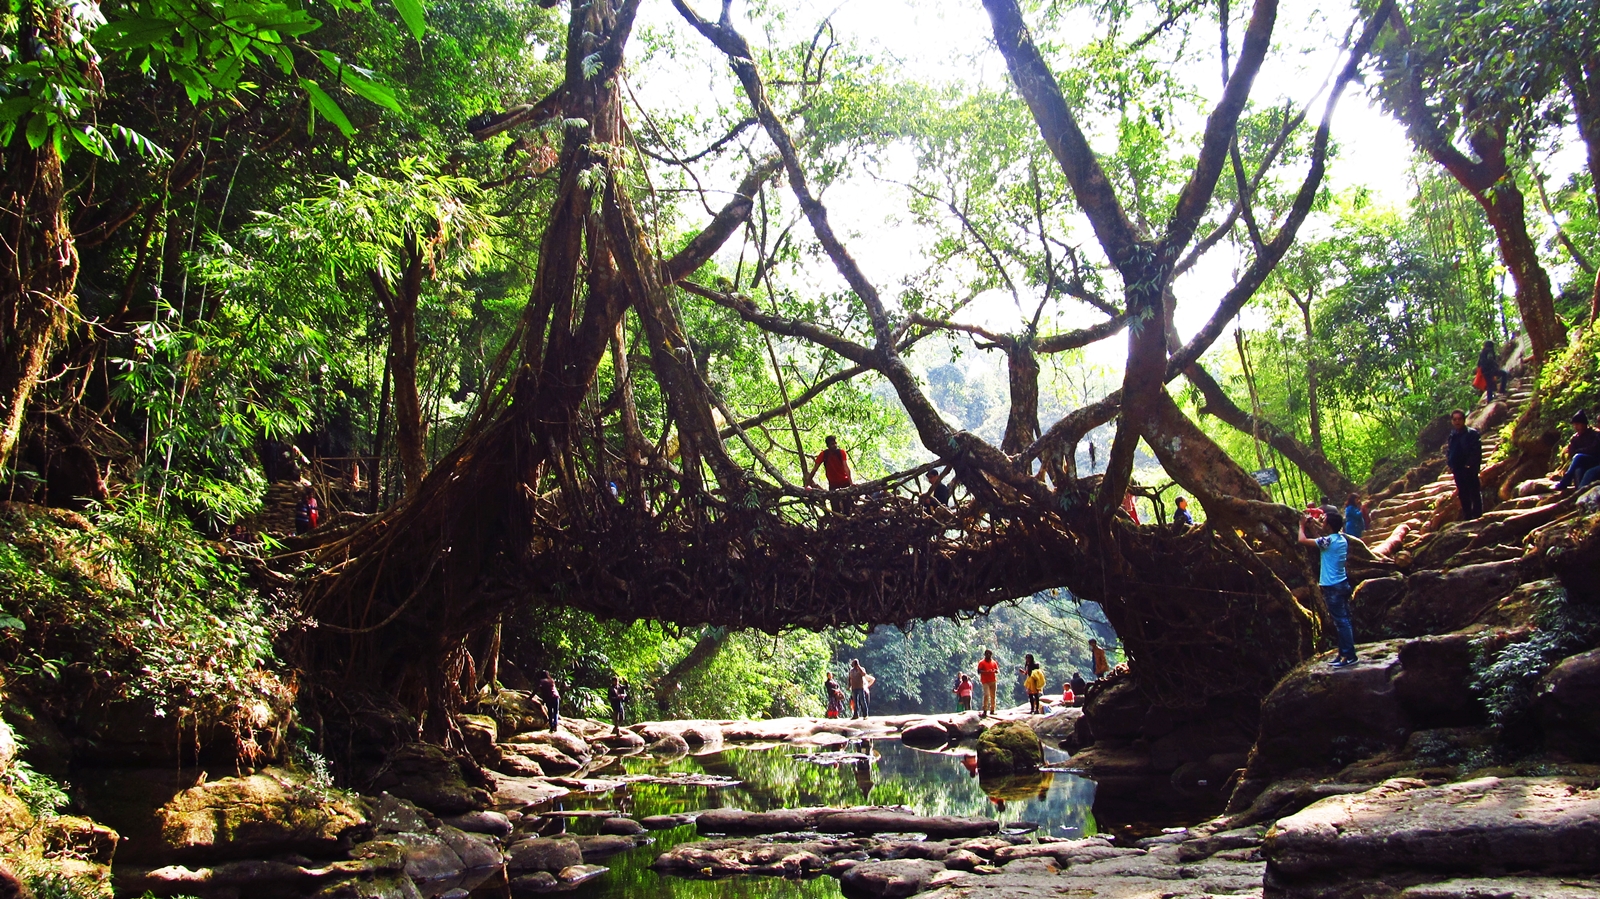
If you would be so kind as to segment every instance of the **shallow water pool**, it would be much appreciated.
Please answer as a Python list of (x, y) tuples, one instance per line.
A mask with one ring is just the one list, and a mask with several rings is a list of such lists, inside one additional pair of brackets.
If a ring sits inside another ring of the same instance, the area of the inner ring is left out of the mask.
[[(617, 764), (629, 774), (680, 772), (722, 775), (742, 782), (737, 786), (722, 788), (633, 783), (606, 795), (565, 797), (552, 807), (557, 810), (610, 809), (634, 818), (722, 807), (762, 810), (816, 806), (903, 805), (921, 814), (979, 815), (997, 819), (1004, 826), (1027, 822), (1038, 825), (1039, 833), (1071, 838), (1094, 833), (1094, 782), (1067, 772), (1046, 772), (1001, 780), (977, 779), (971, 753), (914, 750), (897, 740), (868, 740), (824, 749), (731, 747), (719, 751), (667, 761), (644, 757), (624, 758)], [(603, 861), (611, 872), (565, 895), (594, 899), (635, 899), (648, 896), (687, 899), (754, 899), (758, 897), (839, 897), (838, 881), (824, 876), (798, 882), (766, 877), (734, 877), (711, 881), (659, 875), (650, 867), (657, 855), (673, 845), (698, 838), (693, 825), (653, 833), (656, 843)], [(574, 833), (594, 832), (598, 825), (593, 819), (574, 819), (568, 827)], [(1064, 763), (1064, 754), (1048, 750), (1054, 763)], [(596, 776), (619, 773), (615, 766)]]

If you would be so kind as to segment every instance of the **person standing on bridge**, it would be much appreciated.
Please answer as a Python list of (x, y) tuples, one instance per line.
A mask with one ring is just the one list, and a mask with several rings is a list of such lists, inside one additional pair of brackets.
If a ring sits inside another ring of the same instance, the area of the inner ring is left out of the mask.
[(1188, 509), (1188, 500), (1182, 496), (1176, 498), (1173, 521), (1174, 528), (1181, 531), (1194, 525), (1194, 520)]
[(1463, 521), (1478, 519), (1483, 514), (1480, 478), (1482, 453), (1479, 430), (1466, 426), (1466, 412), (1460, 408), (1451, 412), (1451, 429), (1446, 450), (1446, 461), (1455, 481)]
[(1318, 548), (1320, 555), (1320, 571), (1319, 584), (1330, 615), (1334, 621), (1339, 654), (1331, 666), (1337, 668), (1348, 667), (1357, 663), (1350, 612), (1350, 601), (1353, 589), (1348, 577), (1346, 566), (1348, 541), (1342, 530), (1344, 523), (1341, 516), (1334, 513), (1327, 516), (1326, 533), (1316, 537), (1307, 536), (1307, 526), (1311, 521), (1310, 516), (1303, 516), (1300, 523), (1298, 543)]
[[(815, 457), (813, 466), (807, 474), (805, 479), (807, 484), (814, 486), (816, 474), (819, 468), (824, 470), (829, 491), (840, 490), (849, 487), (853, 484), (852, 471), (847, 452), (839, 447), (836, 435), (830, 435), (825, 438), (826, 448)], [(835, 512), (842, 513), (847, 507), (847, 499), (840, 497), (830, 501)]]
[(870, 695), (870, 677), (857, 659), (851, 659), (848, 675), (848, 684), (851, 692), (852, 712), (852, 719), (869, 717)]
[(984, 658), (977, 663), (977, 669), (982, 689), (982, 716), (993, 716), (996, 712), (996, 697), (999, 666), (993, 655), (992, 650), (986, 649), (984, 653)]

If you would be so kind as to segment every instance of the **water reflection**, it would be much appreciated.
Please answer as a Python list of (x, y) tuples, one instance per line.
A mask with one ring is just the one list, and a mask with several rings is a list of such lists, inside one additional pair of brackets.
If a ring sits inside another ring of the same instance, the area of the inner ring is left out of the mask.
[[(643, 757), (625, 758), (607, 773), (658, 774), (677, 772), (716, 774), (742, 781), (738, 786), (718, 789), (674, 784), (630, 784), (607, 795), (563, 799), (561, 809), (606, 808), (637, 818), (723, 807), (763, 810), (812, 806), (903, 805), (921, 814), (979, 815), (997, 819), (1006, 829), (1027, 830), (1033, 822), (1041, 834), (1073, 838), (1096, 832), (1091, 809), (1095, 784), (1074, 774), (1046, 772), (1000, 778), (978, 777), (971, 747), (955, 747), (937, 751), (914, 750), (895, 740), (876, 740), (808, 750), (795, 747), (733, 748), (668, 761)], [(655, 833), (655, 844), (609, 859), (609, 874), (566, 895), (588, 899), (632, 899), (647, 896), (669, 899), (765, 899), (770, 896), (820, 899), (840, 896), (837, 880), (825, 876), (800, 882), (762, 877), (740, 877), (708, 881), (659, 876), (649, 866), (662, 851), (698, 837), (692, 825)], [(568, 826), (575, 833), (594, 833), (595, 820), (573, 819)]]

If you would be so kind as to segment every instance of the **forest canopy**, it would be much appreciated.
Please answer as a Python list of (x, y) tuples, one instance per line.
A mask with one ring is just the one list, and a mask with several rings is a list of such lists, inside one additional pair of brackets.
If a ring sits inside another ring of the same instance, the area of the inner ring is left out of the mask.
[[(356, 668), (422, 713), (514, 667), (559, 666), (594, 683), (605, 665), (646, 680), (695, 682), (674, 667), (710, 637), (701, 665), (778, 666), (728, 712), (808, 708), (793, 688), (859, 638), (840, 629), (961, 615), (1058, 587), (1098, 602), (1154, 680), (1268, 681), (1310, 649), (1320, 616), (1295, 598), (1304, 565), (1286, 563), (1293, 507), (1405, 469), (1422, 426), (1469, 397), (1477, 347), (1524, 337), (1534, 364), (1558, 357), (1600, 302), (1595, 25), (1557, 0), (1481, 5), (1369, 2), (1311, 17), (1292, 4), (1038, 3), (905, 4), (917, 30), (941, 36), (918, 58), (855, 13), (777, 3), (412, 1), (11, 2), (0, 25), (5, 192), (0, 227), (0, 457), (6, 497), (120, 516), (134, 509), (262, 558), (261, 533), (280, 541), (302, 477), (317, 490), (329, 528), (287, 545), (303, 568), (279, 646), (298, 666)], [(1201, 582), (1217, 588), (1216, 630), (1260, 651), (1259, 671), (1210, 650), (1168, 648), (1156, 627), (1173, 597)], [(1339, 127), (1352, 105), (1392, 117), (1411, 145), (1392, 161), (1405, 194), (1374, 196), (1341, 162), (1364, 135)], [(836, 435), (856, 468), (855, 512), (831, 511), (807, 481), (824, 436)], [(1145, 518), (1165, 522), (1180, 492), (1218, 537), (1206, 545), (1131, 531), (1115, 511), (1131, 492)], [(960, 514), (920, 514), (928, 467), (953, 475)], [(795, 626), (825, 633), (763, 657), (760, 633)], [(1263, 490), (1249, 472), (1270, 467), (1283, 479)]]

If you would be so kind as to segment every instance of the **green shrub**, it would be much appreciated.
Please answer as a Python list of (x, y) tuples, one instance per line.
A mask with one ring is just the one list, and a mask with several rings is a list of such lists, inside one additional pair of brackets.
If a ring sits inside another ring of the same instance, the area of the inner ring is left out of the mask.
[(1594, 645), (1600, 638), (1600, 607), (1570, 602), (1564, 588), (1557, 587), (1538, 598), (1534, 630), (1524, 639), (1492, 652), (1481, 649), (1475, 662), (1472, 688), (1483, 700), (1492, 724), (1505, 733), (1515, 733), (1522, 729), (1531, 710), (1534, 693), (1541, 678), (1560, 660)]
[(147, 701), (157, 714), (178, 723), (233, 723), (237, 732), (263, 725), (293, 697), (278, 673), (273, 645), (286, 617), (247, 584), (244, 569), (181, 520), (156, 513), (152, 505), (133, 496), (102, 508), (87, 517), (51, 509), (14, 505), (0, 511), (0, 665), (5, 665), (10, 685), (32, 695), (52, 697), (58, 713), (75, 713), (85, 697)]

